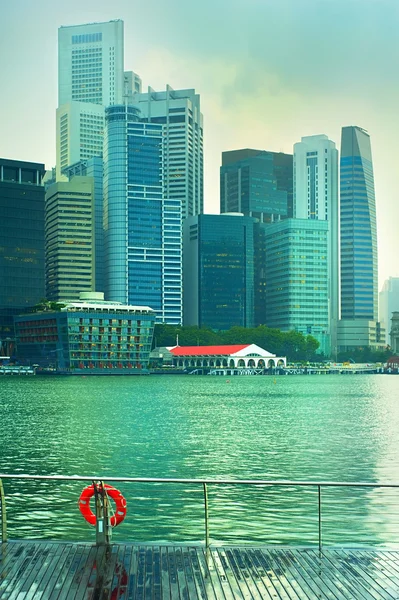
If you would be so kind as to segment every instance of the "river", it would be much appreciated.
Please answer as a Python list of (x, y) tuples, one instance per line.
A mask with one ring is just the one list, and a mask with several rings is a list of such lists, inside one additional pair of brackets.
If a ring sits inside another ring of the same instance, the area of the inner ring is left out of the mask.
[[(11, 473), (145, 477), (279, 479), (384, 482), (399, 482), (399, 377), (386, 375), (237, 377), (183, 376), (121, 377), (2, 377), (0, 381), (0, 472)], [(210, 534), (212, 541), (281, 544), (313, 544), (317, 542), (317, 489), (210, 486), (209, 494)], [(122, 483), (117, 486), (127, 498), (128, 514), (124, 523), (114, 530), (115, 541), (203, 541), (203, 503), (202, 486), (133, 484)], [(5, 480), (10, 538), (30, 537), (47, 539), (94, 540), (94, 529), (82, 519), (76, 504), (84, 484), (80, 482), (42, 482)], [(323, 489), (323, 541), (332, 544), (394, 544), (399, 534), (399, 490)]]

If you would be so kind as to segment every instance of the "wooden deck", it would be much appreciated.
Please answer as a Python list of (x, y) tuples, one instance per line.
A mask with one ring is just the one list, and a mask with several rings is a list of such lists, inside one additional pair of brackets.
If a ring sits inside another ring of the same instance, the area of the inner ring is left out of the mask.
[(18, 541), (0, 544), (0, 600), (103, 600), (108, 599), (167, 600), (216, 600), (244, 599), (303, 600), (373, 600), (399, 600), (399, 551), (339, 549), (325, 549), (322, 554), (313, 549), (254, 547), (212, 547), (208, 554), (204, 548), (196, 546), (114, 544), (108, 550), (91, 544)]

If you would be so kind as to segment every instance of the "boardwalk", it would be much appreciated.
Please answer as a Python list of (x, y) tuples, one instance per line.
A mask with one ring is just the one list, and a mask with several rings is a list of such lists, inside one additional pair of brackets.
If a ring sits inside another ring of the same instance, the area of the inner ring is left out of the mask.
[(390, 600), (399, 598), (399, 551), (336, 549), (325, 549), (321, 555), (317, 549), (300, 549), (257, 547), (212, 547), (209, 552), (200, 546), (114, 544), (108, 549), (84, 543), (38, 542), (19, 541), (0, 544), (0, 600), (103, 600), (107, 599), (174, 600), (228, 600), (233, 599), (314, 600)]

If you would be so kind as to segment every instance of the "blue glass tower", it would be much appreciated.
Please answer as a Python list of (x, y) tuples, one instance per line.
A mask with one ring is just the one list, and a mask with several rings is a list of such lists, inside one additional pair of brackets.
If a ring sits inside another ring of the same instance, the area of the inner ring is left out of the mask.
[(341, 151), (340, 198), (341, 272), (341, 319), (359, 320), (378, 320), (378, 269), (376, 215), (374, 182), (370, 140), (368, 133), (359, 127), (349, 126), (342, 129)]
[(163, 155), (162, 150), (163, 126), (159, 124), (140, 122), (140, 110), (132, 106), (111, 106), (106, 111), (106, 128), (104, 142), (104, 224), (106, 296), (108, 300), (125, 302), (131, 305), (148, 305), (156, 311), (158, 321), (173, 324), (180, 324), (182, 320), (181, 211), (180, 201), (165, 198), (163, 179)]

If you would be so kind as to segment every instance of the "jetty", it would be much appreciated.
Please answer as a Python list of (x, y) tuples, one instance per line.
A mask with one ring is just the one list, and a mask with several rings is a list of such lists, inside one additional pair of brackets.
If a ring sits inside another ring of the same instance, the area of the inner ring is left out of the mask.
[[(6, 513), (6, 496), (0, 483), (1, 526), (2, 538), (0, 546), (0, 599), (67, 600), (99, 599), (208, 600), (252, 600), (256, 599), (283, 600), (393, 600), (399, 598), (399, 550), (370, 547), (338, 547), (324, 546), (322, 538), (322, 501), (321, 490), (325, 487), (399, 487), (395, 484), (239, 480), (212, 480), (113, 478), (107, 480), (114, 484), (119, 481), (173, 484), (191, 483), (202, 486), (204, 493), (204, 542), (195, 544), (175, 543), (171, 544), (113, 543), (107, 539), (107, 527), (98, 526), (104, 515), (97, 512), (96, 541), (90, 542), (8, 539)], [(209, 520), (207, 490), (210, 485), (246, 485), (314, 487), (318, 490), (318, 538), (314, 547), (299, 547), (209, 544)], [(80, 477), (12, 475), (4, 474), (0, 478), (3, 482), (9, 479), (48, 479), (93, 481), (93, 478)]]

